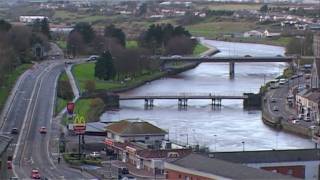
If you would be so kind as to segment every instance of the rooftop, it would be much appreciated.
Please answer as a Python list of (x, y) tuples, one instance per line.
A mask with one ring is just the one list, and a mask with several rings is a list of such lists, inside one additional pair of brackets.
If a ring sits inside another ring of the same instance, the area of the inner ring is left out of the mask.
[(144, 121), (140, 121), (134, 120), (135, 121), (129, 120), (122, 120), (118, 122), (115, 122), (105, 127), (106, 131), (113, 132), (111, 133), (117, 134), (121, 136), (138, 135), (165, 135), (168, 133), (167, 132), (149, 123)]
[(218, 159), (232, 162), (237, 163), (243, 163), (247, 164), (252, 163), (263, 163), (284, 162), (305, 161), (319, 161), (320, 159), (320, 153), (319, 149), (296, 149), (294, 150), (280, 150), (256, 151), (226, 152), (222, 152), (210, 153), (209, 156), (210, 157)]
[(216, 176), (233, 179), (273, 179), (273, 180), (277, 179), (281, 180), (290, 179), (296, 179), (296, 178), (289, 176), (282, 175), (277, 173), (269, 172), (264, 170), (252, 168), (242, 165), (228, 162), (216, 159), (206, 157), (202, 155), (196, 154), (191, 154), (185, 157), (178, 160), (168, 163), (167, 161), (164, 168), (169, 169), (173, 169), (177, 166), (182, 168), (180, 169), (188, 169), (188, 173), (193, 173), (194, 174), (198, 173), (199, 174), (206, 175), (206, 177), (213, 178), (213, 177), (217, 178)]

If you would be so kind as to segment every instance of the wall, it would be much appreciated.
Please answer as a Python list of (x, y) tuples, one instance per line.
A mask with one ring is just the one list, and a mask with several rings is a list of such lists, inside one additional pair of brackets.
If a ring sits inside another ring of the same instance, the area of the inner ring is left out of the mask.
[(210, 180), (209, 178), (198, 176), (190, 174), (185, 173), (172, 170), (168, 169), (165, 170), (166, 175), (166, 179), (173, 180), (177, 180), (181, 179), (185, 180), (189, 178), (189, 180)]

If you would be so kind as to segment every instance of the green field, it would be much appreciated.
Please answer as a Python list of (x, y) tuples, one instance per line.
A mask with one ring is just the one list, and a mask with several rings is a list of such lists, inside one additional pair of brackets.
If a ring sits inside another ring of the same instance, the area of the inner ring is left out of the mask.
[(13, 70), (13, 72), (9, 74), (8, 75), (3, 83), (4, 84), (1, 88), (0, 86), (0, 109), (2, 109), (6, 101), (8, 96), (10, 95), (10, 92), (12, 88), (15, 84), (16, 80), (18, 79), (20, 75), (32, 66), (32, 64), (24, 64), (19, 66)]
[(193, 55), (199, 55), (204, 52), (208, 50), (208, 49), (210, 49), (205, 46), (199, 43), (198, 43), (195, 48), (193, 52)]
[(234, 3), (214, 3), (210, 4), (202, 5), (197, 5), (197, 9), (203, 9), (218, 10), (258, 10), (260, 9), (262, 5), (260, 4), (248, 4), (240, 3), (242, 4)]
[(229, 33), (235, 33), (244, 32), (250, 30), (255, 27), (255, 23), (253, 22), (238, 22), (225, 21), (221, 22), (216, 22), (202, 23), (191, 25), (186, 27), (190, 32), (193, 36), (202, 36), (208, 38), (215, 38), (220, 37), (224, 34)]
[[(56, 114), (63, 110), (66, 106), (68, 102), (68, 100), (58, 97), (57, 98), (57, 99), (55, 107), (55, 112)], [(59, 81), (62, 80), (67, 81), (68, 79), (67, 75), (64, 71), (59, 77)]]
[(138, 42), (134, 40), (128, 40), (130, 41), (126, 41), (126, 48), (137, 48), (138, 46)]
[(67, 42), (62, 40), (58, 40), (60, 41), (56, 41), (56, 44), (62, 49), (67, 49)]
[(112, 81), (108, 81), (100, 80), (95, 77), (94, 76), (94, 70), (95, 64), (93, 63), (88, 63), (84, 64), (80, 64), (73, 67), (73, 73), (80, 86), (80, 89), (82, 93), (84, 91), (85, 83), (88, 80), (95, 80), (96, 85), (96, 89), (113, 90), (120, 89), (118, 88), (123, 88), (135, 85), (148, 80), (154, 77), (155, 77), (159, 76), (163, 74), (163, 72), (158, 72), (142, 75), (131, 80), (126, 82)]

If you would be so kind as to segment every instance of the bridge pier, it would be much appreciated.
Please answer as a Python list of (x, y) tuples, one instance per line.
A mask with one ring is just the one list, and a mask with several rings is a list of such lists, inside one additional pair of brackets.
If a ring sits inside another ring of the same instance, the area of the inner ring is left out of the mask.
[(235, 75), (235, 62), (230, 62), (229, 65), (229, 75), (231, 79), (233, 79)]
[(152, 107), (155, 105), (153, 103), (153, 99), (147, 99), (146, 97), (145, 102), (145, 107)]
[(212, 100), (212, 101), (211, 105), (214, 106), (221, 106), (221, 101), (223, 101), (219, 98), (214, 98), (210, 100)]
[(178, 101), (178, 106), (181, 107), (186, 107), (188, 105), (187, 101), (189, 100), (185, 98), (179, 98)]

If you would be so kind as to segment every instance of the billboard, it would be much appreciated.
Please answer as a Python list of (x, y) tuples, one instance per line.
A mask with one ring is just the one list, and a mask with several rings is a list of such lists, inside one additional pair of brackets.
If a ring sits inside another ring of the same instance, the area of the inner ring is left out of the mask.
[(84, 134), (86, 129), (86, 124), (84, 116), (78, 115), (76, 115), (74, 119), (73, 127), (73, 131), (77, 134)]
[(73, 114), (75, 106), (76, 105), (72, 102), (68, 102), (67, 105), (67, 110), (68, 114)]

